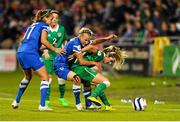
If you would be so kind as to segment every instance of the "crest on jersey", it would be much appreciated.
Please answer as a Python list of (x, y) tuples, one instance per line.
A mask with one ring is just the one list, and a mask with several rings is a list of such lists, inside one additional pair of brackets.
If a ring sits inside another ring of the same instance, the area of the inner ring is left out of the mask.
[(56, 36), (61, 37), (62, 34), (60, 32), (56, 34), (58, 35)]
[(100, 56), (101, 56), (101, 51), (98, 51), (97, 55)]
[(52, 36), (50, 35), (52, 34), (48, 34), (48, 37)]

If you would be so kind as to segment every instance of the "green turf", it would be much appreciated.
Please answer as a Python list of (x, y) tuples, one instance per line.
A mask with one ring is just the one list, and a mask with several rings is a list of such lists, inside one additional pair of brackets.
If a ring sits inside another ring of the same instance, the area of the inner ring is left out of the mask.
[[(134, 76), (126, 75), (122, 75), (116, 78), (111, 77), (109, 78), (112, 83), (110, 87), (106, 92), (107, 95), (113, 106), (116, 110), (112, 111), (96, 110), (97, 111), (87, 110), (79, 112), (75, 109), (74, 105), (74, 101), (73, 94), (71, 89), (72, 85), (71, 82), (67, 82), (67, 91), (65, 95), (67, 99), (71, 102), (69, 107), (63, 107), (58, 104), (58, 95), (59, 97), (58, 90), (57, 81), (53, 82), (52, 86), (51, 107), (55, 110), (52, 112), (39, 112), (37, 108), (39, 104), (39, 89), (40, 81), (38, 77), (34, 76), (31, 82), (22, 99), (20, 106), (16, 111), (11, 108), (11, 103), (16, 94), (18, 89), (19, 81), (22, 79), (23, 75), (21, 71), (18, 71), (10, 73), (1, 72), (0, 75), (0, 120), (96, 120), (94, 121), (103, 120), (108, 120), (106, 121), (115, 120), (180, 120), (180, 87), (174, 85), (180, 81), (180, 79), (159, 77), (161, 78), (150, 77)], [(133, 111), (131, 103), (122, 103), (120, 99), (132, 99), (138, 96), (140, 96), (147, 99), (148, 105), (147, 109), (145, 111), (137, 112)], [(153, 104), (154, 100), (164, 101), (166, 104)], [(155, 86), (151, 86), (151, 82), (155, 82), (156, 84)], [(163, 81), (167, 81), (167, 85), (163, 85)]]

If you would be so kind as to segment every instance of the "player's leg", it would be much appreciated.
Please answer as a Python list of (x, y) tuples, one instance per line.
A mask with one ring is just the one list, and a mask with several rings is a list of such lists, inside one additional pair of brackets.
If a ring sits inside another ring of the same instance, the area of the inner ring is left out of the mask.
[(105, 110), (112, 110), (113, 109), (108, 100), (103, 90), (99, 95), (99, 97), (104, 104), (105, 106)]
[(80, 96), (81, 90), (81, 86), (79, 85), (73, 84), (72, 88), (73, 90), (75, 101), (75, 103), (77, 110), (83, 110), (83, 107), (81, 103)]
[(86, 99), (90, 96), (91, 96), (91, 86), (90, 82), (83, 80), (82, 79), (83, 87), (83, 94), (85, 99), (85, 103), (86, 109), (91, 108), (89, 109), (93, 108), (92, 109), (94, 108), (91, 102)]
[(65, 98), (64, 96), (66, 88), (65, 87), (66, 83), (65, 85), (65, 80), (61, 78), (58, 77), (57, 79), (58, 81), (58, 86), (60, 95), (59, 99), (59, 103), (63, 105), (64, 106), (68, 106), (68, 102)]
[(45, 102), (46, 106), (49, 106), (50, 102), (50, 99), (51, 89), (52, 75), (49, 74), (48, 77), (49, 75), (49, 80), (48, 80), (49, 82), (49, 86), (46, 97), (46, 101)]
[(18, 106), (20, 102), (21, 98), (29, 83), (32, 77), (32, 73), (31, 69), (27, 69), (29, 70), (24, 70), (25, 77), (24, 75), (24, 77), (21, 81), (20, 86), (19, 84), (19, 89), (15, 100), (13, 101), (12, 106), (14, 109), (18, 108)]
[(53, 70), (53, 61), (49, 59), (46, 59), (43, 55), (42, 59), (43, 58), (44, 63), (46, 67), (47, 72), (49, 77), (48, 82), (49, 80), (49, 86), (47, 94), (45, 103), (47, 107), (50, 103), (50, 99), (51, 89), (52, 75), (54, 73)]
[(69, 80), (73, 80), (73, 86), (72, 87), (74, 95), (75, 101), (75, 103), (77, 110), (83, 110), (83, 107), (81, 103), (80, 97), (81, 87), (80, 83), (78, 83), (74, 80), (80, 80), (79, 76), (75, 75), (77, 74), (71, 71), (68, 73), (68, 78)]
[(110, 84), (110, 83), (108, 79), (100, 74), (97, 74), (92, 81), (94, 81), (92, 82), (98, 85), (95, 87), (95, 88), (92, 92), (91, 96), (87, 98), (89, 99), (87, 100), (91, 100), (89, 101), (93, 102), (98, 105), (101, 105), (101, 103), (96, 99), (98, 95), (99, 96), (101, 93), (102, 91), (103, 93), (103, 89), (104, 90), (111, 85)]
[(36, 70), (35, 69), (36, 74), (40, 77), (41, 81), (40, 88), (40, 93), (41, 95), (39, 109), (41, 111), (46, 111), (53, 110), (51, 109), (46, 106), (45, 105), (46, 96), (48, 91), (49, 85), (49, 81), (47, 80), (49, 80), (47, 72), (45, 66), (42, 66), (42, 67)]
[[(79, 66), (77, 67), (73, 67), (72, 69), (75, 73), (79, 75), (81, 79), (89, 82), (93, 81), (94, 77), (95, 78), (97, 74), (98, 73), (86, 66)], [(87, 98), (90, 102), (94, 102), (96, 105), (101, 106), (101, 104), (97, 99), (93, 97), (94, 101), (91, 100), (91, 98), (92, 94), (91, 96)]]
[(42, 58), (40, 58), (39, 54), (33, 54), (30, 59), (31, 62), (31, 66), (32, 68), (40, 78), (41, 79), (40, 90), (40, 101), (39, 110), (42, 111), (46, 111), (53, 110), (47, 107), (49, 106), (45, 106), (45, 102), (49, 86), (49, 79), (47, 71), (43, 61)]

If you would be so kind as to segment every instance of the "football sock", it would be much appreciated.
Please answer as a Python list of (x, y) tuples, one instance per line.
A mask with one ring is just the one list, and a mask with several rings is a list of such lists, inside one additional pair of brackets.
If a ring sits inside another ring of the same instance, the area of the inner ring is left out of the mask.
[(110, 104), (103, 90), (99, 95), (99, 97), (104, 104), (106, 106), (110, 106)]
[(16, 98), (16, 102), (19, 103), (21, 98), (29, 83), (29, 81), (24, 78), (21, 82), (19, 86), (19, 88)]
[(58, 78), (58, 82), (60, 95), (60, 98), (64, 98), (65, 90), (66, 90), (65, 87), (65, 80), (60, 78)]
[(90, 96), (97, 98), (95, 97), (99, 96), (100, 93), (107, 88), (110, 84), (110, 82), (108, 81), (104, 81), (102, 82), (96, 86), (96, 87), (92, 93), (92, 95)]
[(81, 86), (77, 85), (74, 85), (73, 83), (73, 91), (75, 99), (76, 105), (80, 103), (81, 103), (80, 99), (80, 95), (81, 89), (80, 91)]
[(42, 107), (45, 106), (46, 95), (47, 95), (48, 90), (49, 86), (49, 82), (44, 80), (42, 82), (41, 80), (40, 89), (41, 99), (40, 100), (40, 104)]
[(47, 92), (46, 99), (47, 100), (49, 101), (50, 99), (51, 88), (51, 84), (52, 78), (49, 78), (49, 87)]
[(85, 98), (85, 103), (86, 107), (92, 106), (91, 105), (92, 103), (91, 102), (87, 100), (87, 97), (91, 96), (91, 88), (89, 87), (87, 88), (83, 87), (83, 94)]

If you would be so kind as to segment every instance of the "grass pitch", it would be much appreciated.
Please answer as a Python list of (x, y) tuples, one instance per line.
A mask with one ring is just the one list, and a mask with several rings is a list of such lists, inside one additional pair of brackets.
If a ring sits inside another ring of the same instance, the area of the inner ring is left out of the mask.
[[(108, 77), (112, 83), (110, 87), (105, 91), (112, 105), (116, 110), (112, 111), (96, 110), (91, 110), (77, 111), (74, 105), (74, 99), (71, 87), (73, 86), (68, 80), (67, 84), (65, 97), (69, 100), (70, 106), (66, 107), (59, 105), (58, 100), (59, 95), (58, 90), (57, 81), (54, 75), (54, 79), (52, 83), (51, 106), (55, 111), (49, 112), (39, 112), (38, 109), (40, 94), (39, 85), (40, 87), (40, 81), (38, 77), (34, 76), (32, 80), (24, 94), (19, 107), (17, 110), (12, 109), (11, 104), (17, 92), (19, 83), (23, 76), (22, 71), (18, 71), (9, 73), (0, 72), (0, 120), (60, 120), (58, 121), (64, 120), (79, 121), (77, 120), (90, 121), (109, 121), (118, 120), (116, 121), (125, 120), (130, 120), (134, 121), (139, 120), (154, 120), (158, 121), (167, 120), (180, 120), (180, 87), (175, 86), (176, 83), (180, 82), (180, 79), (160, 77), (159, 78), (151, 77), (135, 76), (125, 75), (121, 75), (115, 78), (113, 77)], [(146, 99), (148, 105), (146, 110), (137, 112), (132, 109), (131, 103), (122, 103), (121, 99), (131, 99), (140, 96)], [(165, 104), (154, 104), (155, 99), (156, 100), (165, 102)], [(82, 98), (83, 101), (83, 95)]]

